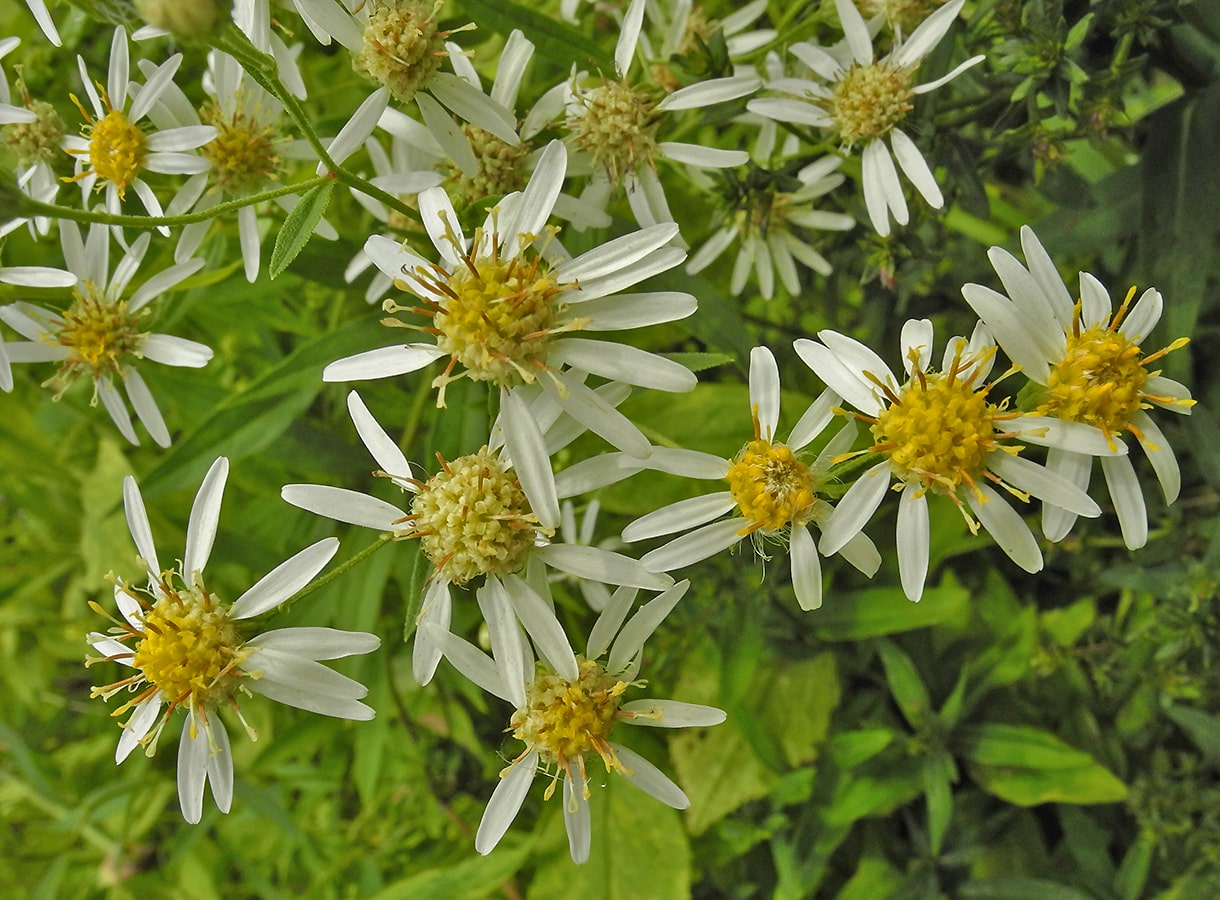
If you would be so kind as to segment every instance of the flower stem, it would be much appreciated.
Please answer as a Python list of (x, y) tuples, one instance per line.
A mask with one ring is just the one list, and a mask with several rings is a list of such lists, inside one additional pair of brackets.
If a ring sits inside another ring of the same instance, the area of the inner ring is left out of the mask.
[(165, 226), (171, 227), (209, 221), (217, 216), (284, 195), (301, 193), (329, 180), (331, 175), (309, 177), (305, 180), (221, 203), (204, 210), (173, 216), (146, 216), (110, 213), (98, 210), (84, 210), (47, 203), (26, 197), (22, 202), (22, 212), (81, 222), (96, 223), (126, 227), (142, 227), (147, 228)]
[(321, 577), (316, 579), (289, 598), (277, 607), (277, 612), (281, 613), (285, 612), (302, 598), (327, 585), (334, 580), (338, 578), (393, 540), (393, 535), (389, 533), (383, 533), (372, 543)]

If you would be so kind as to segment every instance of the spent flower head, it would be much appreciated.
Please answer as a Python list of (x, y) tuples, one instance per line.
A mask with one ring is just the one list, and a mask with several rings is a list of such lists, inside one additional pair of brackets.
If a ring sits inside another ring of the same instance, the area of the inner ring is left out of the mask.
[(360, 700), (368, 693), (363, 685), (317, 662), (371, 652), (381, 643), (376, 635), (325, 628), (283, 628), (248, 637), (247, 621), (274, 609), (310, 583), (338, 550), (338, 540), (325, 538), (287, 559), (229, 604), (205, 584), (203, 573), (213, 549), (229, 462), (222, 456), (212, 463), (192, 506), (181, 569), (161, 569), (140, 490), (130, 475), (123, 483), (126, 518), (148, 580), (146, 587), (115, 577), (114, 598), (123, 620), (113, 619), (96, 603), (90, 604), (116, 625), (106, 633), (90, 633), (89, 642), (100, 657), (90, 657), (88, 665), (109, 660), (130, 668), (132, 673), (111, 684), (94, 688), (92, 694), (108, 700), (121, 694), (128, 697), (111, 715), (129, 714), (115, 752), (119, 764), (139, 745), (152, 757), (163, 731), (178, 709), (185, 712), (178, 754), (178, 796), (184, 818), (194, 824), (201, 819), (205, 784), (210, 783), (218, 809), (227, 814), (233, 797), (233, 766), (228, 734), (219, 710), (231, 709), (253, 741), (257, 736), (242, 714), (238, 700), (256, 693), (298, 708), (342, 718), (368, 720), (375, 713)]
[[(995, 334), (998, 342), (1035, 385), (1021, 395), (1033, 413), (1096, 429), (1112, 448), (1125, 447), (1124, 436), (1129, 434), (1141, 445), (1151, 463), (1167, 504), (1173, 504), (1180, 490), (1180, 471), (1171, 445), (1147, 411), (1154, 407), (1189, 415), (1194, 402), (1187, 387), (1162, 375), (1156, 366), (1167, 353), (1185, 346), (1189, 339), (1181, 336), (1162, 348), (1146, 352), (1143, 345), (1161, 317), (1164, 301), (1159, 291), (1148, 287), (1132, 305), (1136, 290), (1133, 286), (1115, 310), (1107, 289), (1091, 273), (1080, 273), (1080, 298), (1074, 301), (1048, 254), (1027, 225), (1020, 231), (1026, 266), (1000, 247), (993, 247), (988, 254), (1008, 296), (974, 283), (961, 288), (967, 302)], [(1125, 453), (1101, 457), (1101, 466), (1127, 547), (1134, 550), (1146, 543), (1148, 526), (1143, 494), (1131, 460)], [(1092, 465), (1091, 456), (1064, 448), (1051, 450), (1047, 466), (1084, 490), (1088, 487)], [(1076, 518), (1071, 511), (1047, 506), (1043, 512), (1043, 531), (1050, 541), (1066, 536)]]
[[(389, 533), (396, 540), (416, 539), (432, 568), (418, 623), (430, 622), (446, 630), (451, 618), (452, 588), (474, 587), (522, 572), (535, 561), (567, 575), (615, 584), (662, 589), (673, 583), (668, 576), (649, 573), (636, 561), (611, 551), (551, 540), (560, 519), (557, 490), (546, 445), (560, 429), (550, 428), (545, 436), (538, 423), (550, 418), (541, 404), (528, 405), (523, 397), (504, 393), (501, 399), (504, 409), (488, 446), (448, 461), (438, 455), (439, 469), (432, 476), (417, 475), (396, 442), (391, 439), (353, 390), (348, 397), (349, 412), (362, 441), (380, 467), (375, 474), (388, 479), (411, 498), (407, 510), (365, 493), (324, 485), (292, 484), (282, 487), (282, 497), (291, 504), (329, 518)], [(431, 680), (441, 652), (422, 627), (416, 632), (412, 671), (422, 685)]]

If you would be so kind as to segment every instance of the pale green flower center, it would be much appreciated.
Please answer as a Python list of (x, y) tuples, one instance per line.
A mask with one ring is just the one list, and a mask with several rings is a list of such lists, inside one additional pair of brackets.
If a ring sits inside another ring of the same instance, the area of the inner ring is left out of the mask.
[(34, 122), (10, 124), (4, 128), (4, 141), (13, 151), (20, 165), (30, 166), (40, 162), (50, 162), (61, 157), (60, 145), (65, 132), (65, 125), (63, 119), (51, 104), (40, 100), (29, 101), (28, 109), (36, 115)]
[[(608, 770), (624, 773), (624, 768), (608, 738), (618, 718), (623, 694), (630, 685), (607, 674), (603, 666), (593, 660), (582, 660), (579, 665), (579, 676), (573, 682), (554, 674), (538, 674), (527, 689), (526, 705), (514, 713), (510, 722), (514, 737), (526, 743), (527, 751), (537, 751), (543, 763), (570, 773), (572, 764), (584, 776), (586, 755), (597, 752)], [(553, 781), (546, 794), (548, 798), (554, 789)]]
[(461, 585), (480, 575), (502, 575), (520, 571), (534, 545), (537, 521), (514, 473), (505, 467), (498, 456), (484, 447), (479, 452), (443, 463), (443, 469), (427, 481), (416, 495), (411, 506), (412, 534), (420, 538), (423, 551), (440, 575), (455, 584)]
[(654, 110), (660, 99), (651, 91), (631, 88), (618, 81), (607, 81), (601, 86), (576, 96), (584, 110), (569, 120), (568, 126), (573, 132), (576, 145), (591, 155), (594, 166), (604, 169), (614, 183), (621, 183), (625, 174), (636, 171), (646, 165), (652, 166), (659, 151), (656, 137), (661, 119)]
[(388, 88), (392, 96), (401, 103), (408, 103), (419, 90), (425, 89), (447, 54), (444, 44), (451, 32), (438, 30), (436, 16), (441, 3), (430, 4), (421, 0), (376, 0), (363, 36), (363, 48), (353, 58), (353, 68)]
[(532, 148), (529, 142), (509, 143), (477, 126), (464, 124), (462, 130), (471, 145), (478, 163), (478, 170), (468, 177), (451, 161), (444, 163), (441, 169), (447, 173), (446, 183), (448, 192), (466, 205), (491, 196), (496, 198), (524, 188), (527, 174), (524, 166)]
[(261, 125), (252, 117), (239, 110), (227, 119), (216, 105), (212, 105), (203, 115), (204, 120), (218, 129), (217, 137), (201, 149), (202, 155), (210, 161), (212, 178), (222, 191), (231, 195), (242, 195), (260, 190), (267, 182), (276, 179), (280, 161), (274, 150), (275, 132), (268, 126)]
[(914, 95), (910, 71), (884, 62), (875, 62), (867, 64), (854, 63), (835, 86), (829, 110), (843, 143), (848, 146), (882, 137), (887, 134), (903, 120), (912, 108), (910, 101)]

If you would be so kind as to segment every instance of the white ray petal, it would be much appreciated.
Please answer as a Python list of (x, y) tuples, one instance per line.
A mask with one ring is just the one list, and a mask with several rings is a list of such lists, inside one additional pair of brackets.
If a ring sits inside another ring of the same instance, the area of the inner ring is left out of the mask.
[(853, 537), (863, 529), (883, 499), (890, 483), (889, 463), (887, 459), (874, 466), (861, 475), (839, 501), (830, 517), (821, 523), (822, 535), (819, 548), (822, 554), (828, 556), (837, 552)]
[(276, 607), (306, 586), (333, 558), (339, 547), (339, 540), (329, 536), (300, 551), (272, 570), (240, 596), (229, 610), (232, 617), (239, 620), (257, 616)]
[(501, 773), (501, 778), (491, 796), (475, 836), (475, 849), (484, 856), (492, 851), (509, 828), (518, 813), (538, 769), (539, 757), (537, 751), (533, 751)]
[(288, 484), (281, 489), (281, 497), (290, 504), (322, 516), (346, 523), (375, 529), (386, 532), (399, 532), (409, 528), (403, 521), (408, 514), (378, 498), (358, 492), (332, 486), (303, 484)]
[(229, 469), (229, 460), (221, 455), (213, 462), (203, 480), (194, 500), (188, 523), (182, 577), (188, 586), (195, 586), (195, 574), (202, 572), (208, 562), (217, 530), (223, 494)]
[(681, 810), (689, 808), (690, 802), (688, 797), (673, 781), (650, 762), (633, 751), (617, 743), (610, 742), (610, 747), (617, 755), (624, 768), (623, 775), (637, 788), (670, 807)]
[(1040, 571), (1043, 565), (1043, 559), (1035, 539), (1019, 513), (999, 494), (988, 486), (979, 484), (978, 488), (986, 499), (980, 503), (973, 491), (966, 491), (966, 501), (983, 526), (995, 540), (997, 545), (1018, 565), (1026, 571), (1031, 573)]

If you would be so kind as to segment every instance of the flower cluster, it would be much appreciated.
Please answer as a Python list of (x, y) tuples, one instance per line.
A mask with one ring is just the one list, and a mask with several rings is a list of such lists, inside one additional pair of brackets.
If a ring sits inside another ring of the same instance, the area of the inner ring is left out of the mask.
[[(321, 663), (375, 652), (380, 636), (325, 627), (253, 627), (375, 552), (396, 553), (420, 573), (407, 597), (411, 673), (420, 686), (461, 676), (510, 706), (497, 720), (514, 743), (474, 835), (476, 851), (491, 853), (515, 821), (536, 778), (559, 791), (572, 860), (588, 861), (599, 766), (676, 810), (691, 805), (683, 788), (632, 747), (618, 725), (704, 729), (727, 719), (712, 705), (638, 697), (650, 642), (700, 577), (695, 565), (724, 552), (763, 562), (788, 554), (775, 579), (813, 622), (843, 562), (919, 601), (932, 573), (933, 517), (951, 508), (1027, 573), (1041, 570), (1045, 547), (1112, 508), (1129, 549), (1148, 541), (1148, 513), (1129, 444), (1141, 445), (1168, 505), (1182, 490), (1178, 463), (1151, 409), (1190, 413), (1191, 393), (1156, 367), (1187, 341), (1151, 342), (1165, 303), (1155, 288), (1114, 301), (1098, 277), (1081, 272), (1076, 300), (1029, 226), (1019, 232), (1025, 263), (998, 246), (988, 254), (1003, 289), (970, 283), (938, 313), (890, 324), (898, 346), (885, 354), (830, 324), (847, 316), (823, 296), (833, 274), (858, 264), (851, 230), (866, 215), (885, 255), (913, 220), (899, 171), (934, 211), (947, 205), (935, 117), (918, 100), (980, 64), (959, 27), (966, 0), (897, 6), (834, 0), (834, 14), (778, 20), (761, 0), (718, 20), (693, 3), (631, 0), (618, 15), (615, 47), (565, 49), (593, 62), (544, 77), (528, 36), (517, 30), (467, 51), (431, 0), (295, 0), (272, 15), (268, 0), (236, 0), (230, 23), (213, 3), (179, 12), (142, 2), (150, 28), (113, 30), (104, 85), (79, 56), (77, 91), (44, 100), (0, 73), (0, 126), (21, 168), (4, 195), (16, 211), (0, 228), (35, 259), (58, 254), (64, 266), (0, 265), (0, 321), (20, 338), (0, 342), (0, 389), (22, 393), (21, 364), (58, 364), (40, 383), (71, 407), (70, 387), (86, 376), (124, 439), (139, 444), (132, 413), (160, 449), (185, 427), (186, 461), (160, 456), (180, 485), (196, 459), (266, 448), (225, 404), (232, 393), (270, 403), (296, 391), (311, 421), (329, 417), (336, 383), (369, 382), (349, 393), (331, 444), (302, 428), (292, 469), (324, 476), (281, 486), (277, 513), (300, 529), (370, 528), (381, 537), (319, 581), (340, 540), (324, 536), (227, 601), (247, 554), (208, 573), (230, 462), (216, 457), (193, 500), (179, 563), (162, 568), (137, 479), (122, 479), (121, 498), (141, 575), (114, 576), (112, 628), (88, 634), (92, 664), (121, 666), (119, 679), (93, 689), (122, 721), (116, 763), (140, 746), (152, 757), (165, 728), (180, 719), (178, 797), (185, 820), (199, 823), (207, 784), (221, 813), (230, 811), (235, 779), (226, 718), (256, 738), (242, 707), (253, 694), (335, 718), (371, 720), (367, 686)], [(711, 449), (640, 414), (641, 406), (697, 402), (700, 370), (734, 361), (741, 371), (728, 428), (735, 446)], [(210, 370), (219, 399), (179, 392), (163, 416), (146, 379), (144, 361)], [(316, 46), (285, 42), (296, 35), (334, 44), (323, 57), (342, 85), (306, 83)], [(887, 497), (894, 501), (893, 553), (867, 533)], [(617, 495), (646, 479), (675, 484), (673, 502)], [(775, 320), (749, 331), (781, 299), (798, 300), (781, 347)], [(259, 306), (271, 280), (288, 274), (284, 316)], [(341, 454), (366, 467), (350, 429), (377, 466), (364, 481), (332, 464)], [(54, 102), (80, 110), (80, 134), (65, 134)], [(270, 373), (247, 353), (252, 343), (284, 355)], [(935, 340), (943, 318), (962, 321), (973, 310), (967, 333)], [(1106, 508), (1088, 492), (1095, 458), (1107, 484)], [(30, 0), (38, 25), (58, 44), (45, 4)], [(597, 612), (582, 654), (568, 635)], [(257, 324), (227, 321), (237, 295)], [(184, 35), (184, 51), (165, 54), (165, 33)], [(308, 244), (312, 234), (342, 242), (332, 251)], [(174, 82), (184, 71), (204, 72), (198, 85)], [(313, 343), (295, 341), (320, 314)], [(578, 20), (579, 3), (563, 2), (563, 18)]]

